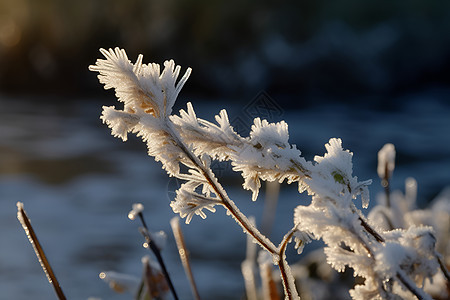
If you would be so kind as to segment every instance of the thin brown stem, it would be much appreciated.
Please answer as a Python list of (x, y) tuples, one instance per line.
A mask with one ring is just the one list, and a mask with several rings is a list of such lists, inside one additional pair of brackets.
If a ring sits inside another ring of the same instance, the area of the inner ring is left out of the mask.
[(385, 241), (383, 237), (374, 229), (361, 217), (359, 217), (361, 224), (368, 233), (374, 237), (377, 241), (381, 243)]
[(450, 276), (449, 272), (446, 267), (444, 261), (443, 263), (442, 259), (438, 253), (436, 256), (442, 272), (443, 272), (444, 275), (448, 283), (449, 282), (450, 284)]
[(381, 243), (385, 241), (385, 239), (373, 228), (367, 223), (364, 217), (355, 206), (356, 205), (352, 204), (351, 209), (353, 213), (357, 214), (361, 224), (366, 231), (368, 233), (375, 238), (376, 241)]
[(190, 263), (187, 249), (181, 229), (179, 223), (179, 218), (174, 216), (170, 222), (175, 239), (180, 257), (187, 276), (190, 283), (193, 295), (195, 300), (200, 300), (200, 296), (193, 276), (192, 269)]
[(286, 247), (293, 236), (294, 232), (295, 234), (296, 227), (295, 227), (289, 231), (285, 236), (279, 247), (279, 253), (281, 260), (279, 264), (278, 265), (281, 275), (285, 294), (287, 299), (294, 299), (292, 294), (289, 288), (289, 283), (293, 284), (295, 288), (295, 281), (290, 271), (290, 267), (286, 261), (285, 256)]
[(23, 203), (17, 202), (18, 211), (17, 216), (27, 236), (35, 251), (35, 253), (41, 265), (41, 266), (49, 281), (52, 285), (59, 300), (65, 300), (66, 298), (55, 275), (47, 258), (34, 230), (28, 217), (24, 209), (23, 208)]
[(166, 280), (173, 295), (175, 300), (179, 299), (174, 286), (172, 282), (171, 278), (166, 267), (160, 251), (156, 244), (155, 243), (151, 238), (148, 232), (147, 228), (141, 227), (140, 230), (141, 233), (144, 237), (148, 246), (148, 249), (152, 251), (157, 259), (158, 262), (161, 268), (161, 270)]

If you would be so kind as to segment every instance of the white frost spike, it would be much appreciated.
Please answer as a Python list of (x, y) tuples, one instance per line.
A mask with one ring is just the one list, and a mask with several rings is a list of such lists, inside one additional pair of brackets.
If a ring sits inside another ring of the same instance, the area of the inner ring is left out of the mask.
[(180, 116), (173, 115), (169, 118), (174, 124), (187, 145), (192, 145), (195, 154), (199, 156), (206, 153), (213, 159), (224, 160), (228, 160), (234, 151), (229, 147), (234, 146), (239, 146), (246, 141), (235, 132), (229, 122), (227, 114), (225, 110), (223, 110), (215, 117), (217, 124), (198, 118), (195, 113), (191, 103), (187, 103), (187, 110), (180, 110)]
[(357, 177), (352, 176), (353, 169), (353, 165), (352, 161), (353, 153), (342, 148), (342, 141), (338, 138), (333, 138), (325, 145), (327, 152), (323, 157), (319, 156), (315, 156), (314, 159), (317, 163), (314, 167), (316, 174), (313, 174), (313, 179), (309, 181), (309, 192), (336, 199), (341, 199), (340, 203), (346, 206), (347, 202), (341, 200), (350, 199), (347, 197), (342, 196), (349, 193), (354, 200), (360, 193), (362, 199), (363, 207), (367, 207), (369, 203), (369, 194), (367, 186), (371, 184), (371, 180), (360, 182), (358, 182)]
[(305, 246), (307, 244), (311, 242), (311, 238), (309, 234), (307, 232), (299, 231), (301, 230), (296, 230), (294, 233), (295, 249), (297, 249), (298, 254), (301, 254), (302, 253)]
[(136, 203), (132, 205), (132, 210), (129, 212), (128, 217), (131, 220), (135, 220), (138, 215), (143, 212), (144, 208), (143, 204), (141, 203)]
[[(390, 178), (394, 170), (395, 166), (395, 159), (396, 153), (394, 145), (390, 143), (386, 143), (378, 153), (378, 165), (377, 170), (378, 174), (381, 179)], [(385, 174), (387, 170), (388, 174)]]
[(186, 184), (183, 184), (180, 188), (176, 193), (177, 194), (175, 200), (170, 203), (170, 205), (175, 213), (179, 213), (182, 218), (186, 217), (186, 224), (189, 224), (191, 220), (194, 215), (198, 215), (205, 220), (206, 215), (203, 211), (204, 208), (212, 212), (216, 212), (215, 211), (214, 205), (222, 204), (219, 200), (211, 197), (204, 196), (188, 190), (186, 190)]
[[(333, 138), (325, 145), (327, 152), (323, 157), (317, 156), (314, 157), (314, 160), (319, 163), (325, 163), (328, 168), (328, 172), (334, 175), (336, 181), (347, 179), (351, 177), (353, 166), (352, 161), (353, 153), (349, 151), (342, 148), (342, 140), (339, 138)], [(337, 173), (340, 176), (336, 176)]]
[(176, 82), (180, 72), (180, 66), (175, 66), (175, 62), (172, 60), (164, 62), (164, 70), (160, 73), (160, 65), (156, 64), (142, 64), (143, 55), (139, 55), (135, 64), (130, 63), (124, 49), (115, 48), (107, 50), (100, 48), (100, 52), (104, 55), (106, 59), (98, 59), (95, 65), (90, 65), (89, 70), (94, 71), (99, 73), (98, 77), (101, 83), (105, 84), (105, 89), (109, 89), (114, 88), (119, 101), (124, 102), (124, 111), (133, 113), (138, 108), (142, 109), (147, 113), (152, 115), (157, 118), (164, 118), (170, 115), (174, 104), (179, 93), (189, 77), (191, 72), (189, 67), (178, 83)]
[(125, 112), (118, 110), (116, 110), (114, 106), (108, 107), (103, 105), (103, 110), (102, 114), (100, 118), (103, 122), (107, 124), (110, 129), (111, 127), (111, 134), (116, 137), (120, 138), (124, 141), (127, 141), (127, 134), (132, 131), (138, 123), (140, 119), (137, 115)]
[(283, 121), (276, 123), (270, 123), (266, 120), (262, 120), (259, 118), (255, 118), (251, 129), (250, 136), (251, 140), (254, 141), (254, 145), (257, 143), (264, 147), (269, 147), (273, 145), (284, 148), (289, 145), (288, 142), (289, 136), (288, 129), (288, 125)]

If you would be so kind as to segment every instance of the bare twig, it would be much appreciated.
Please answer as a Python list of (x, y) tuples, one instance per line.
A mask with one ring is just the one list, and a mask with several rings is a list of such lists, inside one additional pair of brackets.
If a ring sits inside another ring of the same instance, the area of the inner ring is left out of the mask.
[(443, 273), (448, 283), (449, 281), (450, 283), (450, 276), (449, 272), (446, 267), (445, 264), (439, 254), (437, 254), (436, 257), (440, 266), (441, 270)]
[(150, 237), (148, 229), (144, 218), (142, 212), (138, 212), (138, 215), (144, 227), (139, 229), (142, 235), (143, 235), (146, 241), (148, 247), (154, 254), (157, 259), (157, 260), (161, 267), (162, 272), (165, 277), (171, 291), (175, 299), (177, 300), (179, 299), (176, 292), (173, 284), (170, 277), (161, 254), (160, 250), (151, 237)]
[(28, 217), (23, 207), (23, 203), (17, 201), (17, 206), (18, 210), (17, 217), (23, 228), (30, 242), (34, 249), (35, 253), (48, 280), (52, 285), (59, 300), (65, 300), (66, 298), (54, 273), (47, 258), (39, 241), (36, 235)]
[(170, 222), (172, 229), (176, 242), (181, 260), (186, 274), (190, 283), (193, 295), (195, 300), (200, 300), (200, 296), (194, 279), (188, 255), (188, 252), (185, 244), (184, 237), (179, 224), (179, 217), (173, 217)]

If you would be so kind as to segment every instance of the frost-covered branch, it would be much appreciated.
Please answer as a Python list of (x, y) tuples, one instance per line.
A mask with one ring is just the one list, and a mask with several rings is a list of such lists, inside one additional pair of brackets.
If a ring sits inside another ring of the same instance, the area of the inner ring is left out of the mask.
[[(273, 256), (274, 262), (279, 263), (280, 257), (276, 246), (253, 225), (229, 197), (210, 169), (210, 157), (225, 159), (224, 153), (228, 151), (240, 152), (246, 149), (244, 144), (238, 145), (244, 139), (237, 136), (229, 124), (226, 114), (222, 112), (222, 118), (218, 117), (219, 126), (203, 121), (197, 122), (192, 106), (188, 106), (188, 113), (182, 113), (182, 118), (169, 118), (172, 107), (179, 92), (189, 76), (190, 68), (177, 84), (176, 80), (181, 68), (168, 60), (162, 73), (158, 64), (142, 64), (142, 55), (133, 65), (128, 59), (124, 50), (117, 48), (113, 50), (100, 50), (107, 60), (98, 59), (96, 65), (90, 66), (90, 70), (99, 72), (99, 81), (105, 85), (105, 89), (114, 88), (119, 101), (124, 103), (124, 110), (117, 110), (113, 107), (104, 107), (101, 119), (112, 129), (112, 134), (126, 141), (128, 132), (135, 133), (147, 143), (148, 153), (160, 162), (169, 175), (186, 181), (177, 192), (177, 197), (171, 204), (172, 208), (189, 222), (195, 213), (205, 218), (203, 208), (214, 211), (214, 205), (221, 204), (243, 229), (248, 234), (263, 248)], [(244, 167), (245, 162), (235, 162), (235, 168), (241, 170), (246, 180), (243, 186), (253, 191), (253, 198), (256, 199), (259, 187), (259, 177), (262, 172), (269, 173), (274, 171), (267, 168), (257, 172), (247, 172), (251, 169)], [(199, 136), (206, 129), (211, 135), (214, 129), (231, 136), (231, 140), (214, 139), (211, 144), (202, 142)], [(292, 300), (298, 296), (294, 286), (288, 286), (289, 294), (287, 298)], [(273, 126), (261, 120), (256, 126), (278, 130), (278, 126)], [(270, 176), (279, 180), (288, 176), (278, 173)], [(181, 173), (180, 163), (188, 168), (188, 173)], [(186, 126), (179, 125), (183, 117), (187, 120)], [(272, 162), (269, 166), (276, 169), (280, 167)], [(254, 129), (264, 136), (264, 130)], [(192, 134), (185, 134), (190, 127)], [(277, 147), (288, 146), (280, 143)], [(270, 175), (265, 174), (260, 177), (265, 178)], [(289, 272), (288, 267), (281, 271)], [(254, 144), (256, 150), (260, 144)], [(291, 282), (282, 282), (287, 286)], [(234, 153), (230, 157), (238, 157)], [(278, 153), (276, 149), (274, 158)]]
[[(172, 108), (178, 94), (190, 75), (190, 69), (178, 80), (181, 68), (172, 61), (165, 61), (163, 71), (158, 64), (143, 64), (141, 54), (134, 64), (129, 61), (123, 49), (100, 50), (106, 59), (100, 59), (89, 69), (98, 73), (99, 81), (105, 85), (105, 89), (114, 88), (118, 99), (124, 107), (118, 110), (114, 107), (103, 107), (102, 120), (111, 128), (112, 134), (126, 141), (128, 133), (134, 133), (147, 143), (148, 154), (160, 162), (169, 175), (184, 180), (170, 205), (188, 224), (195, 215), (206, 218), (205, 210), (215, 213), (215, 206), (222, 205), (249, 236), (271, 255), (273, 263), (277, 265), (280, 271), (286, 299), (298, 299), (298, 294), (285, 255), (287, 245), (293, 236), (300, 251), (310, 238), (323, 239), (328, 262), (339, 272), (350, 266), (356, 274), (365, 278), (364, 285), (359, 285), (349, 292), (354, 299), (389, 298), (393, 296), (413, 295), (426, 300), (426, 294), (420, 287), (424, 279), (433, 276), (439, 268), (435, 247), (434, 231), (431, 227), (419, 225), (397, 229), (392, 219), (393, 209), (397, 206), (391, 201), (387, 201), (387, 208), (379, 209), (390, 223), (390, 227), (384, 230), (375, 226), (354, 204), (355, 199), (361, 198), (363, 208), (368, 208), (370, 180), (360, 181), (353, 174), (352, 152), (343, 149), (341, 139), (333, 138), (325, 145), (327, 152), (324, 156), (315, 156), (313, 162), (307, 161), (296, 146), (289, 143), (288, 125), (283, 121), (274, 124), (256, 117), (248, 137), (239, 136), (230, 124), (227, 112), (223, 109), (215, 118), (215, 123), (198, 118), (191, 103), (178, 115), (172, 115)], [(310, 205), (296, 207), (294, 215), (294, 229), (289, 232), (278, 247), (256, 228), (229, 197), (211, 169), (211, 160), (230, 161), (234, 171), (240, 172), (243, 178), (243, 188), (252, 192), (252, 201), (257, 200), (262, 181), (274, 181), (298, 184), (300, 194), (305, 191), (313, 198)], [(390, 147), (380, 156), (382, 161), (378, 171), (387, 184), (393, 170), (392, 151)], [(386, 188), (386, 197), (390, 198), (390, 191)]]
[(351, 153), (343, 150), (339, 140), (332, 140), (326, 145), (327, 153), (324, 157), (315, 157), (316, 164), (312, 170), (309, 185), (309, 191), (313, 199), (311, 205), (296, 207), (294, 219), (299, 229), (309, 232), (313, 237), (322, 239), (326, 244), (325, 252), (329, 264), (338, 271), (344, 271), (346, 267), (350, 267), (354, 270), (354, 274), (365, 278), (364, 285), (359, 285), (349, 292), (354, 299), (371, 299), (376, 296), (386, 300), (395, 295), (403, 297), (409, 297), (413, 294), (420, 299), (431, 299), (419, 286), (423, 285), (424, 278), (431, 278), (439, 269), (438, 262), (436, 258), (435, 240), (433, 228), (424, 226), (411, 226), (406, 229), (380, 231), (371, 224), (354, 205), (352, 201), (357, 193), (361, 193), (364, 207), (369, 203), (364, 199), (366, 186), (369, 182), (358, 183), (356, 178), (352, 177)]
[(180, 116), (171, 116), (171, 119), (185, 142), (192, 145), (195, 155), (206, 153), (213, 159), (221, 161), (231, 161), (234, 171), (241, 172), (244, 179), (243, 188), (253, 192), (252, 201), (256, 201), (261, 185), (260, 180), (281, 182), (285, 180), (289, 183), (298, 182), (300, 193), (306, 189), (304, 179), (309, 177), (309, 169), (312, 165), (301, 157), (301, 153), (295, 146), (288, 143), (288, 126), (284, 121), (269, 124), (267, 120), (255, 119), (249, 137), (243, 138), (235, 132), (229, 122), (227, 113), (224, 109), (216, 117), (217, 125), (201, 119), (196, 116), (191, 103), (188, 103), (188, 111), (180, 110)]

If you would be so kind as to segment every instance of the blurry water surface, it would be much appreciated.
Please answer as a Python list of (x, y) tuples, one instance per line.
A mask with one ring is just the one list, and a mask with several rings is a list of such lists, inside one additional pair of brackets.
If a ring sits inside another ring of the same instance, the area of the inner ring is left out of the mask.
[[(163, 254), (176, 287), (183, 299), (191, 299), (189, 287), (180, 263), (168, 221), (175, 215), (168, 206), (178, 182), (168, 178), (157, 163), (146, 155), (145, 145), (133, 138), (125, 144), (109, 135), (109, 130), (99, 120), (102, 105), (111, 103), (87, 100), (55, 103), (41, 103), (39, 99), (19, 99), (2, 96), (0, 100), (0, 246), (0, 290), (2, 299), (53, 299), (54, 295), (16, 218), (16, 202), (22, 200), (64, 291), (69, 299), (86, 299), (91, 296), (106, 299), (131, 299), (130, 295), (115, 294), (98, 276), (100, 271), (111, 270), (141, 276), (141, 257), (148, 252), (140, 246), (143, 241), (137, 229), (138, 224), (126, 219), (132, 203), (141, 202), (145, 205), (145, 215), (149, 226), (156, 231), (163, 230), (168, 233), (168, 241)], [(354, 174), (363, 180), (372, 178), (371, 196), (373, 203), (380, 188), (376, 173), (377, 152), (387, 142), (394, 143), (397, 149), (397, 164), (392, 184), (393, 189), (403, 189), (404, 181), (409, 176), (416, 178), (419, 186), (419, 202), (423, 207), (444, 187), (450, 183), (450, 105), (450, 93), (424, 93), (397, 100), (388, 110), (372, 109), (361, 103), (314, 105), (302, 110), (283, 109), (279, 117), (289, 124), (291, 143), (296, 144), (308, 160), (325, 152), (324, 144), (332, 137), (342, 137), (344, 147), (354, 152)], [(244, 294), (244, 286), (240, 272), (240, 264), (245, 255), (245, 237), (234, 221), (227, 217), (221, 208), (214, 215), (208, 212), (208, 219), (194, 218), (190, 225), (183, 227), (200, 293), (206, 299), (238, 299)], [(306, 196), (296, 194), (295, 188), (283, 185), (272, 236), (275, 242), (292, 226), (292, 210), (296, 205), (309, 203)], [(250, 192), (240, 190), (241, 179), (238, 173), (232, 177), (226, 165), (217, 174), (224, 181), (230, 195), (245, 213), (255, 215), (258, 222), (262, 213), (263, 200), (252, 203)], [(218, 101), (196, 104), (194, 99), (194, 105), (200, 117), (210, 120), (225, 106), (229, 111), (230, 119), (239, 115), (242, 108), (227, 101)], [(294, 262), (302, 258), (289, 251), (289, 261)]]

